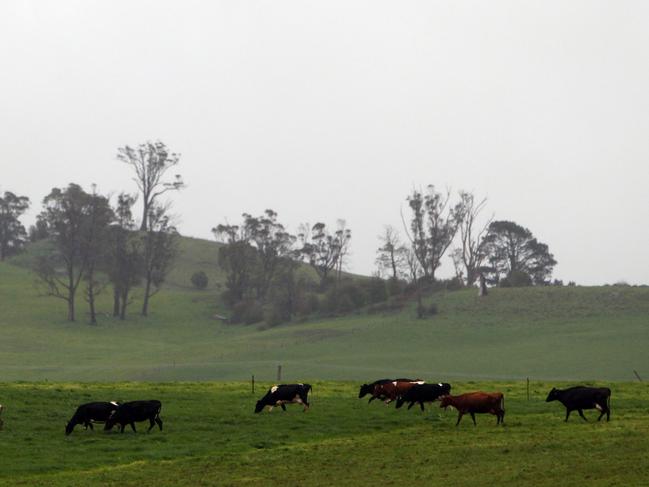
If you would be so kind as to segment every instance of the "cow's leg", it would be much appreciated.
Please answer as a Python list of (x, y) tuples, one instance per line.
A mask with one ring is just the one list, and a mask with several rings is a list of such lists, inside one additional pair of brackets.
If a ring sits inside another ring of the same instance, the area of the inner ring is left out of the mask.
[(567, 422), (570, 414), (571, 412), (571, 410), (569, 409), (566, 410), (566, 415), (565, 422)]
[(287, 410), (285, 404), (283, 403), (281, 403), (280, 406), (284, 412)]
[(95, 430), (94, 429), (92, 422), (88, 422), (88, 426), (91, 430)]
[(372, 396), (371, 398), (370, 396), (370, 400), (369, 398), (368, 404), (371, 403), (375, 398), (376, 400), (376, 396)]
[(584, 416), (583, 411), (582, 409), (578, 409), (578, 412), (581, 417), (584, 421), (588, 421), (586, 417)]
[(416, 403), (414, 402), (410, 402), (407, 409), (410, 410), (413, 406)]
[(135, 422), (131, 422), (130, 425), (134, 433), (138, 432), (136, 431)]
[(420, 401), (419, 403), (422, 413), (425, 409), (423, 401)]
[(504, 420), (505, 412), (506, 411), (502, 410), (500, 412), (500, 422), (503, 426), (504, 424)]
[(475, 427), (476, 426), (477, 426), (476, 420), (475, 418), (475, 414), (474, 412), (470, 412), (470, 415), (473, 421)]
[(124, 433), (125, 425), (124, 423), (120, 425), (120, 433)]
[(458, 426), (461, 420), (464, 413), (460, 411), (458, 411), (458, 418), (456, 424), (456, 426)]
[(152, 418), (149, 418), (150, 423), (150, 427), (148, 428), (147, 433), (151, 431), (151, 430), (154, 426), (155, 425), (155, 421), (154, 417), (150, 417)]
[(162, 431), (163, 425), (163, 423), (160, 417), (158, 416), (155, 417), (155, 421), (158, 425), (161, 432)]

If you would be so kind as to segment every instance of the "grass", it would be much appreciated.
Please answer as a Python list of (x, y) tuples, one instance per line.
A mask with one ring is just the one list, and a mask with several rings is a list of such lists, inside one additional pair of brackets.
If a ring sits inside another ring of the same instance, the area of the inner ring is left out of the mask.
[[(547, 392), (555, 383), (531, 382), (531, 400), (527, 402), (524, 382), (453, 382), (455, 393), (473, 390), (502, 390), (506, 396), (506, 427), (496, 427), (494, 416), (478, 415), (476, 428), (467, 417), (455, 428), (456, 413), (431, 406), (424, 413), (357, 399), (358, 383), (317, 381), (313, 383), (312, 409), (305, 414), (294, 404), (284, 413), (277, 409), (270, 413), (253, 414), (254, 402), (269, 384), (260, 385), (252, 396), (249, 383), (122, 383), (118, 384), (74, 383), (22, 383), (0, 384), (0, 397), (7, 406), (4, 431), (0, 432), (0, 485), (283, 485), (357, 485), (474, 486), (477, 479), (488, 478), (491, 485), (580, 486), (641, 486), (649, 476), (649, 443), (645, 440), (649, 431), (649, 391), (644, 384), (613, 384), (611, 422), (594, 422), (596, 411), (585, 412), (591, 421), (587, 424), (575, 415), (568, 424), (563, 423), (564, 409), (559, 403), (544, 403)], [(142, 422), (138, 434), (82, 430), (80, 426), (67, 438), (62, 431), (77, 404), (92, 400), (134, 399), (138, 398), (159, 398), (163, 403), (164, 430), (147, 433)]]
[(226, 313), (219, 307), (215, 290), (197, 291), (173, 287), (153, 297), (149, 319), (137, 317), (138, 296), (125, 323), (108, 316), (111, 306), (109, 292), (99, 299), (100, 320), (98, 327), (85, 324), (85, 303), (78, 299), (79, 323), (65, 322), (65, 302), (38, 295), (33, 276), (24, 268), (0, 263), (0, 366), (4, 380), (95, 381), (245, 380), (253, 374), (260, 380), (274, 380), (277, 365), (282, 363), (285, 380), (312, 379), (363, 380), (368, 377), (439, 375), (455, 379), (508, 379), (607, 380), (634, 381), (633, 369), (646, 378), (649, 374), (646, 352), (649, 345), (649, 287), (589, 287), (494, 289), (485, 300), (477, 298), (473, 290), (437, 294), (427, 299), (436, 303), (439, 313), (428, 319), (416, 320), (413, 307), (396, 314), (376, 315), (357, 314), (341, 318), (290, 324), (263, 331), (254, 326), (226, 325), (212, 318), (215, 313)]

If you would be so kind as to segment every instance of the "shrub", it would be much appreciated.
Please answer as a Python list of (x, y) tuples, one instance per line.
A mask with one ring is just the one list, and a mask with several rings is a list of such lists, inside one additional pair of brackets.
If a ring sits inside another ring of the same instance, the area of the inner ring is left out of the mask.
[(248, 325), (260, 322), (264, 319), (264, 311), (262, 306), (254, 300), (248, 300), (237, 303), (232, 307), (232, 311), (230, 319), (230, 323), (237, 324), (243, 323)]
[(500, 287), (524, 287), (532, 285), (532, 280), (530, 276), (526, 273), (521, 271), (513, 271), (509, 276), (505, 278), (500, 281)]
[(208, 277), (204, 271), (199, 271), (194, 273), (191, 277), (191, 282), (193, 286), (197, 289), (201, 289), (201, 290), (206, 288), (208, 284)]

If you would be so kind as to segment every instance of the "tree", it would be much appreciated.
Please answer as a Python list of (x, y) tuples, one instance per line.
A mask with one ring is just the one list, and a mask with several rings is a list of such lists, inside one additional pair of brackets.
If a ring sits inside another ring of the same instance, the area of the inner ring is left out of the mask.
[(465, 281), (466, 285), (470, 286), (474, 284), (480, 275), (480, 268), (485, 257), (485, 252), (484, 239), (489, 225), (493, 218), (491, 218), (482, 225), (478, 225), (477, 221), (481, 212), (486, 204), (486, 198), (477, 202), (473, 194), (468, 192), (460, 191), (460, 201), (457, 208), (459, 225), (460, 247), (453, 250), (452, 256), (456, 269), (456, 274), (460, 277), (460, 270), (462, 266), (466, 274)]
[(88, 268), (91, 249), (90, 242), (95, 242), (90, 234), (96, 230), (92, 221), (93, 206), (97, 203), (94, 196), (85, 192), (79, 185), (72, 183), (66, 188), (54, 188), (43, 200), (43, 210), (38, 218), (46, 223), (55, 246), (55, 254), (41, 257), (37, 260), (35, 271), (46, 289), (48, 295), (62, 299), (67, 302), (68, 310), (68, 321), (75, 321), (75, 298), (78, 287)]
[(524, 283), (527, 275), (530, 282), (536, 285), (545, 284), (551, 275), (553, 268), (557, 263), (546, 244), (539, 242), (528, 229), (510, 221), (493, 221), (489, 226), (484, 241), (486, 255), (489, 263), (489, 273), (492, 282), (498, 283), (505, 278), (513, 279), (516, 283)]
[(29, 208), (30, 204), (29, 198), (25, 196), (18, 196), (11, 192), (6, 191), (3, 197), (0, 197), (0, 261), (4, 261), (6, 257), (19, 251), (25, 243), (27, 235), (25, 228), (19, 221), (20, 216)]
[(168, 207), (158, 205), (151, 207), (148, 215), (146, 231), (142, 234), (143, 246), (143, 269), (144, 291), (141, 315), (147, 317), (150, 298), (159, 291), (178, 254), (178, 234), (176, 229), (171, 223), (171, 219), (168, 213)]
[(406, 257), (407, 248), (403, 244), (397, 231), (390, 225), (384, 227), (384, 232), (379, 238), (381, 245), (377, 251), (377, 255), (376, 262), (379, 272), (386, 272), (390, 274), (391, 280), (396, 281), (408, 273)]
[(277, 221), (277, 213), (268, 208), (262, 216), (254, 217), (248, 214), (244, 214), (243, 232), (249, 244), (257, 250), (259, 266), (256, 282), (257, 286), (257, 297), (261, 299), (265, 298), (280, 263), (284, 258), (291, 258), (295, 255), (293, 248), (296, 238), (285, 230), (284, 226)]
[(136, 200), (134, 196), (123, 193), (118, 196), (116, 206), (114, 211), (116, 216), (114, 224), (109, 227), (108, 245), (109, 249), (106, 270), (109, 280), (113, 288), (113, 316), (125, 320), (127, 308), (130, 303), (130, 295), (132, 288), (140, 283), (142, 278), (143, 258), (143, 247), (142, 238), (136, 232), (137, 227), (133, 218), (131, 209)]
[(347, 228), (344, 220), (338, 220), (338, 229), (331, 235), (325, 224), (320, 222), (315, 224), (309, 231), (306, 224), (298, 236), (302, 245), (299, 251), (300, 255), (316, 270), (321, 282), (321, 288), (324, 288), (332, 271), (336, 271), (339, 279), (341, 274), (345, 256), (348, 252), (351, 239), (351, 230)]
[(87, 213), (82, 230), (82, 251), (85, 261), (85, 273), (84, 278), (86, 285), (84, 296), (89, 305), (90, 323), (96, 325), (96, 309), (95, 305), (96, 297), (103, 289), (103, 284), (98, 281), (96, 271), (106, 260), (108, 253), (108, 245), (109, 227), (115, 216), (107, 198), (97, 194), (93, 187), (93, 193), (88, 196)]
[(434, 281), (436, 269), (440, 266), (442, 258), (454, 238), (462, 219), (461, 203), (457, 203), (454, 207), (450, 206), (450, 191), (443, 193), (436, 191), (434, 185), (429, 185), (424, 192), (415, 190), (407, 199), (412, 213), (410, 224), (410, 230), (405, 226), (414, 251), (426, 279)]
[(178, 164), (181, 155), (169, 151), (165, 144), (159, 141), (153, 142), (148, 141), (134, 148), (127, 145), (118, 149), (117, 159), (131, 166), (135, 172), (134, 180), (138, 187), (142, 196), (143, 209), (142, 220), (140, 230), (145, 232), (149, 228), (148, 219), (154, 208), (157, 198), (168, 191), (174, 191), (182, 189), (184, 185), (181, 175), (175, 174), (173, 181), (165, 181), (164, 178), (167, 171)]

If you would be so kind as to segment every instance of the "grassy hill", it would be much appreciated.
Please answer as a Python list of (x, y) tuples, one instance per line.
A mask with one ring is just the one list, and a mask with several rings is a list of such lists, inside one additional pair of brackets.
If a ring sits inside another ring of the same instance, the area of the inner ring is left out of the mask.
[[(216, 296), (220, 275), (213, 263), (216, 244), (195, 239), (183, 239), (184, 253), (166, 289), (153, 298), (149, 319), (136, 317), (137, 301), (133, 304), (131, 317), (124, 323), (109, 317), (110, 303), (108, 294), (99, 299), (100, 325), (88, 326), (81, 312), (77, 323), (66, 323), (64, 302), (38, 295), (32, 274), (25, 268), (26, 256), (0, 266), (0, 368), (4, 380), (80, 380), (85, 381), (160, 380), (242, 380), (254, 373), (260, 380), (273, 380), (278, 363), (283, 366), (285, 380), (329, 379), (365, 379), (401, 375), (434, 379), (508, 379), (633, 380), (633, 369), (649, 378), (649, 287), (590, 287), (494, 289), (486, 299), (478, 299), (473, 290), (443, 293), (427, 298), (438, 306), (438, 315), (418, 321), (411, 307), (398, 314), (378, 315), (359, 314), (337, 319), (287, 325), (262, 331), (253, 326), (225, 325), (211, 317), (220, 311)], [(213, 284), (204, 292), (188, 288), (188, 276), (199, 267), (207, 271)], [(86, 304), (80, 299), (79, 310)]]

